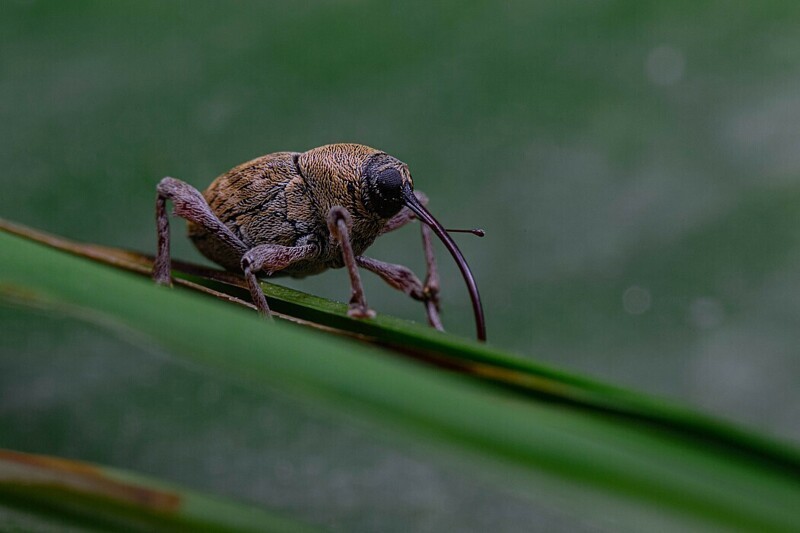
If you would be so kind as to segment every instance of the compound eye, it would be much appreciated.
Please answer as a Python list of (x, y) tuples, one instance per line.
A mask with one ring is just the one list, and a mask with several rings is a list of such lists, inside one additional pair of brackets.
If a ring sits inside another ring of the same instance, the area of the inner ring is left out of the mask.
[(403, 182), (402, 176), (397, 169), (390, 168), (382, 171), (376, 178), (376, 184), (382, 195), (383, 196), (388, 198), (393, 197), (399, 197)]
[(372, 197), (374, 208), (378, 214), (384, 217), (390, 217), (397, 213), (403, 205), (403, 197), (402, 193), (403, 185), (403, 177), (397, 169), (391, 168), (380, 171), (375, 178)]

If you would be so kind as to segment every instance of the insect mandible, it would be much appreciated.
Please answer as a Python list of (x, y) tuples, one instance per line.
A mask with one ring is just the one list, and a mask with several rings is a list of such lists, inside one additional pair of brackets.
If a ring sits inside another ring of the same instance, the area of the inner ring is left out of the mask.
[[(175, 215), (188, 220), (189, 237), (203, 255), (230, 271), (244, 273), (253, 301), (261, 314), (269, 317), (269, 307), (256, 275), (285, 275), (300, 277), (319, 273), (329, 268), (347, 267), (352, 287), (349, 316), (371, 318), (375, 313), (368, 307), (357, 267), (372, 271), (392, 286), (425, 304), (430, 325), (442, 330), (439, 314), (438, 282), (430, 237), (430, 229), (440, 238), (458, 265), (469, 291), (475, 318), (478, 338), (483, 341), (486, 337), (483, 309), (475, 280), (463, 255), (447, 232), (464, 230), (447, 230), (426, 210), (427, 197), (413, 189), (413, 181), (406, 164), (381, 151), (360, 144), (330, 144), (302, 152), (277, 152), (243, 163), (217, 178), (203, 193), (182, 181), (166, 176), (157, 186), (156, 214), (158, 243), (152, 278), (159, 284), (170, 284), (169, 224), (166, 201), (172, 200)], [(362, 255), (378, 236), (403, 226), (416, 218), (422, 222), (424, 247), (429, 272), (424, 285), (407, 267), (374, 260)], [(481, 235), (481, 230), (465, 230)]]

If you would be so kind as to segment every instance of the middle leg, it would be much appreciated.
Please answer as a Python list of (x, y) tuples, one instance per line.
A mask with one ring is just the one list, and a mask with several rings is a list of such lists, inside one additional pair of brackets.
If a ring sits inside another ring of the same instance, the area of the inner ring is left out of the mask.
[(269, 244), (263, 244), (249, 250), (242, 256), (241, 263), (242, 270), (249, 287), (253, 301), (262, 316), (270, 317), (270, 311), (264, 293), (259, 284), (255, 274), (258, 272), (262, 272), (269, 276), (273, 273), (281, 270), (298, 261), (314, 256), (318, 251), (316, 246), (310, 245), (291, 247)]
[(438, 330), (443, 331), (443, 327), (438, 312), (438, 280), (436, 284), (436, 291), (431, 291), (428, 285), (430, 279), (426, 281), (425, 287), (413, 272), (405, 266), (388, 263), (362, 256), (357, 256), (356, 261), (359, 266), (376, 274), (394, 288), (425, 304), (429, 324)]

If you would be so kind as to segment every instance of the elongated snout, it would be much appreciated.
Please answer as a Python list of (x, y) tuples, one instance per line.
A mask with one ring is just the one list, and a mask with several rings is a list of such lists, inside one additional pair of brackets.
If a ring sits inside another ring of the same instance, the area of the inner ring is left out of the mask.
[(403, 190), (403, 197), (405, 205), (424, 223), (429, 226), (444, 244), (451, 254), (463, 276), (469, 292), (476, 322), (477, 338), (481, 341), (486, 341), (486, 331), (483, 311), (479, 293), (474, 277), (462, 253), (445, 229), (417, 199), (411, 187), (406, 185)]

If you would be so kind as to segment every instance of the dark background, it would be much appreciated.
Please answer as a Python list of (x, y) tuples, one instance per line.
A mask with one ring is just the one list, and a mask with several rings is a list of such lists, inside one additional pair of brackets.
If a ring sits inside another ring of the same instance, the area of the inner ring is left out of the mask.
[[(800, 6), (795, 2), (574, 1), (542, 2), (177, 2), (6, 2), (0, 9), (0, 216), (76, 239), (153, 252), (154, 186), (166, 174), (204, 188), (217, 174), (261, 154), (347, 141), (377, 146), (409, 164), (417, 186), (431, 197), (430, 210), (448, 226), (486, 228), (487, 238), (457, 238), (480, 283), (491, 343), (542, 362), (681, 402), (795, 443), (800, 442), (800, 60)], [(387, 528), (393, 521), (432, 531), (452, 527), (510, 529), (534, 516), (543, 529), (591, 527), (567, 517), (562, 504), (543, 510), (396, 450), (389, 450), (357, 429), (334, 426), (305, 407), (204, 382), (193, 370), (176, 367), (168, 355), (69, 320), (2, 307), (3, 336), (0, 357), (0, 446), (72, 456), (137, 469), (203, 488), (307, 514), (314, 521), (350, 529)], [(446, 326), (460, 335), (474, 335), (469, 301), (455, 267), (441, 248)], [(418, 232), (409, 228), (381, 239), (370, 250), (371, 256), (424, 270)], [(369, 302), (380, 311), (423, 321), (422, 308), (366, 274)], [(308, 292), (345, 301), (349, 292), (346, 275), (339, 271), (287, 284)], [(201, 261), (177, 227), (174, 256)], [(236, 466), (222, 460), (229, 446), (247, 451)], [(110, 432), (119, 444), (110, 450), (95, 444)], [(241, 475), (255, 472), (259, 479), (243, 485)]]

